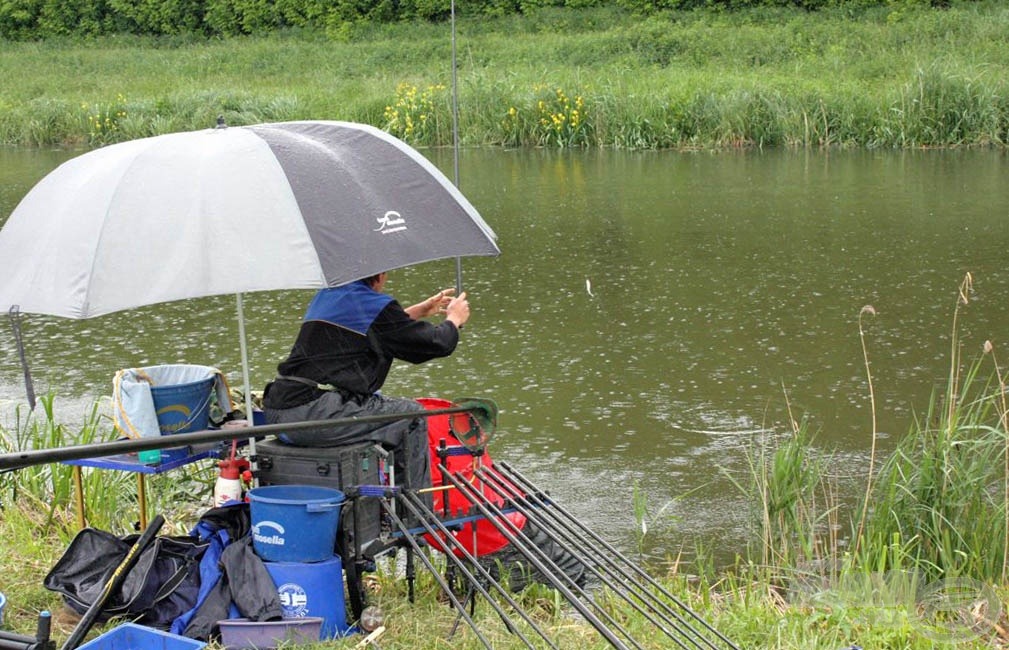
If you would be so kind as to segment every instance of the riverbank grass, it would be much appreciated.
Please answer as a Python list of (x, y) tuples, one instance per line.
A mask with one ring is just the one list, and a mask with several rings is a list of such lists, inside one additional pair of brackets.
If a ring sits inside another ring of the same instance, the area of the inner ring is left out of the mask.
[[(499, 19), (461, 19), (458, 23), (459, 136), (464, 146), (612, 147), (643, 149), (758, 146), (832, 147), (839, 146), (896, 147), (1002, 146), (1009, 142), (1009, 6), (989, 0), (934, 10), (913, 5), (857, 10), (809, 12), (778, 7), (727, 13), (666, 12), (643, 19), (612, 6), (581, 9), (545, 9)], [(0, 142), (28, 146), (60, 144), (86, 147), (173, 131), (207, 128), (222, 114), (231, 125), (301, 119), (335, 119), (374, 124), (418, 146), (452, 145), (451, 39), (448, 24), (354, 25), (330, 34), (292, 30), (265, 37), (216, 39), (111, 37), (82, 42), (5, 43), (0, 75), (21, 81), (0, 88)]]

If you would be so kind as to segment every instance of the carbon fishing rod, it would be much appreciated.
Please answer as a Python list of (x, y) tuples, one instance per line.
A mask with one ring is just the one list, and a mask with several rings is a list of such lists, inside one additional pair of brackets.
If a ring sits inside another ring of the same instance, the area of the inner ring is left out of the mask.
[(159, 513), (130, 548), (123, 559), (107, 579), (100, 592), (84, 614), (61, 648), (61, 650), (74, 650), (85, 637), (99, 617), (109, 601), (122, 586), (127, 576), (136, 564), (141, 554), (155, 539), (158, 533), (165, 523), (165, 517)]
[[(457, 65), (456, 28), (456, 13), (455, 0), (452, 0), (450, 4), (451, 36), (451, 63), (452, 95), (452, 116), (453, 150), (454, 181), (456, 188), (460, 188), (459, 147), (459, 121)], [(461, 294), (463, 289), (461, 257), (456, 257), (455, 261), (456, 275), (456, 285), (457, 295)]]
[(481, 426), (495, 426), (495, 421), (496, 407), (491, 400), (468, 398), (463, 403), (446, 408), (309, 421), (203, 431), (93, 443), (56, 448), (36, 449), (0, 454), (0, 472), (26, 468), (35, 465), (123, 454), (204, 443), (228, 441), (254, 436), (258, 437), (326, 427), (349, 426), (362, 423), (379, 423), (467, 412), (475, 415)]
[[(448, 549), (443, 549), (446, 557), (476, 591), (485, 598), (512, 633), (516, 634), (530, 649), (535, 647), (508, 617), (506, 612), (492, 597), (488, 590), (483, 586), (484, 582), (492, 586), (495, 590), (538, 635), (552, 648), (559, 650), (556, 646), (536, 623), (521, 607), (508, 592), (477, 560), (459, 541), (431, 509), (426, 506), (415, 492), (403, 492), (398, 495), (398, 500), (421, 524), (429, 535), (440, 538), (442, 543), (447, 542), (452, 549), (463, 555), (462, 559)], [(469, 567), (475, 569), (482, 581), (470, 571)]]
[[(513, 486), (509, 486), (512, 493), (508, 495), (488, 482), (488, 486), (504, 498), (510, 499), (515, 508), (542, 529), (554, 535), (562, 536), (570, 543), (582, 549), (586, 549), (595, 564), (583, 563), (595, 573), (602, 583), (609, 587), (667, 635), (681, 648), (688, 650), (681, 638), (674, 635), (673, 630), (694, 647), (700, 650), (703, 646), (717, 650), (716, 646), (679, 613), (640, 583), (613, 558), (595, 549), (592, 542), (579, 532), (584, 526), (574, 527), (555, 514), (549, 502), (534, 498), (530, 499), (517, 492)], [(606, 572), (611, 579), (605, 578), (597, 572), (596, 568)], [(661, 619), (662, 623), (652, 618), (652, 614)], [(644, 612), (643, 607), (647, 608), (653, 613)], [(477, 474), (488, 481), (485, 474)], [(672, 632), (662, 624), (672, 627)], [(505, 484), (497, 478), (500, 486)]]
[[(539, 500), (528, 498), (498, 473), (481, 468), (476, 471), (476, 477), (484, 481), (486, 486), (534, 523), (564, 550), (578, 558), (587, 569), (603, 584), (611, 589), (647, 620), (665, 633), (680, 649), (689, 650), (684, 640), (693, 647), (702, 650), (702, 643), (712, 650), (719, 650), (677, 612), (637, 582), (611, 558), (594, 549), (592, 544), (584, 536), (553, 513), (549, 503)], [(591, 562), (579, 554), (575, 547), (587, 551), (586, 555), (592, 558)]]
[(383, 510), (389, 516), (391, 521), (398, 527), (414, 552), (433, 576), (459, 613), (467, 622), (484, 647), (490, 650), (494, 650), (493, 647), (480, 631), (472, 617), (466, 613), (466, 609), (451, 590), (448, 584), (431, 561), (422, 551), (421, 546), (411, 534), (405, 524), (398, 516), (388, 502), (384, 499), (379, 502)]
[[(545, 501), (538, 496), (530, 497), (527, 494), (526, 498), (538, 503), (540, 507), (536, 512), (543, 513), (550, 513), (556, 520), (561, 521), (554, 513), (561, 512), (580, 530), (588, 534), (592, 538), (584, 541), (585, 548), (593, 548), (595, 544), (608, 549), (638, 575), (645, 576), (662, 595), (676, 603), (681, 609), (731, 647), (738, 649), (733, 643), (722, 635), (688, 607), (656, 583), (639, 567), (613, 549), (581, 522), (551, 501)], [(596, 552), (613, 567), (632, 585), (636, 588), (635, 592), (639, 597), (642, 593), (647, 595), (649, 599), (678, 621), (709, 648), (717, 650), (718, 646), (714, 645), (710, 639), (704, 636), (663, 600), (649, 591), (611, 558), (603, 555), (601, 551)], [(503, 472), (510, 479), (518, 483), (522, 480), (515, 475), (510, 476)], [(700, 647), (695, 639), (685, 635), (695, 647)], [(531, 483), (525, 480), (526, 485), (540, 493)], [(673, 624), (680, 632), (679, 625)], [(553, 507), (543, 507), (548, 504)]]
[[(647, 606), (646, 598), (639, 593), (635, 594), (637, 600), (632, 599), (624, 586), (618, 584), (601, 572), (600, 568), (606, 570), (605, 563), (589, 562), (571, 544), (571, 538), (552, 526), (551, 522), (531, 507), (522, 507), (520, 496), (509, 495), (496, 484), (499, 480), (491, 477), (489, 473), (478, 470), (476, 476), (485, 481), (485, 485), (500, 497), (513, 505), (520, 512), (547, 534), (550, 539), (566, 552), (576, 557), (589, 572), (627, 602), (635, 611), (661, 630), (683, 650), (690, 650), (687, 646), (658, 620), (653, 618), (654, 608)], [(677, 629), (675, 622), (665, 618), (666, 623)], [(686, 635), (683, 630), (676, 629), (681, 634)], [(701, 648), (695, 642), (694, 647)]]
[[(552, 500), (550, 507), (560, 513), (569, 521), (574, 523), (592, 538), (593, 543), (597, 544), (632, 569), (637, 576), (645, 580), (649, 586), (657, 590), (661, 595), (674, 603), (697, 622), (725, 643), (733, 650), (741, 650), (738, 646), (712, 626), (697, 613), (656, 581), (646, 572), (636, 565), (603, 538), (580, 522), (576, 517)], [(507, 462), (495, 462), (495, 468), (507, 479), (514, 482), (519, 489), (532, 493), (543, 493), (530, 480), (525, 477)]]
[[(554, 562), (535, 546), (532, 542), (518, 527), (505, 517), (500, 509), (474, 490), (472, 486), (457, 474), (450, 474), (445, 466), (439, 466), (439, 470), (446, 472), (449, 481), (540, 573), (613, 647), (619, 650), (627, 650), (628, 646), (601, 620), (600, 616), (616, 629), (635, 647), (644, 650), (640, 645), (605, 609), (601, 607)], [(600, 613), (599, 617), (585, 605), (573, 591), (571, 586)], [(570, 582), (570, 587), (563, 582)]]

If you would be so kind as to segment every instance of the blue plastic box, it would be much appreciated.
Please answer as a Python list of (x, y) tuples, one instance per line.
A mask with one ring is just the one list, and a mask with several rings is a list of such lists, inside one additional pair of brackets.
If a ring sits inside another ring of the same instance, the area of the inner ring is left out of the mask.
[(150, 628), (132, 623), (126, 623), (78, 647), (78, 650), (199, 650), (207, 646), (204, 642)]

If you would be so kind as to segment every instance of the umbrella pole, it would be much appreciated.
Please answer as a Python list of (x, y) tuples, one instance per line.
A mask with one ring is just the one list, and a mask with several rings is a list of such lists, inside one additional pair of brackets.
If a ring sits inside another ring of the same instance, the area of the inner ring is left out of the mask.
[[(254, 426), (251, 384), (250, 379), (244, 315), (242, 293), (235, 293), (239, 335), (242, 371), (244, 390), (246, 421), (250, 427)], [(250, 454), (250, 462), (252, 471), (256, 469), (255, 462), (256, 451), (255, 446), (255, 436), (250, 436), (248, 440), (248, 447)]]

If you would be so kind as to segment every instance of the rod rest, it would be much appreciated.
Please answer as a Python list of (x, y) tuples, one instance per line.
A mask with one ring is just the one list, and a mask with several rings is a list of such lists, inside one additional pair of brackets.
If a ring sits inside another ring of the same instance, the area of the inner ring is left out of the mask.
[(343, 491), (346, 497), (350, 499), (361, 497), (394, 498), (401, 493), (402, 488), (394, 486), (372, 485), (358, 485), (356, 486), (348, 486)]
[(47, 611), (42, 611), (39, 615), (35, 637), (0, 631), (0, 650), (55, 650), (55, 643), (50, 639), (51, 625), (51, 614)]

